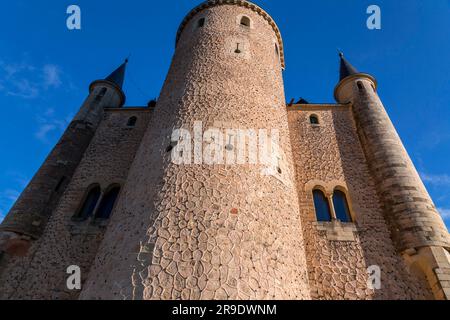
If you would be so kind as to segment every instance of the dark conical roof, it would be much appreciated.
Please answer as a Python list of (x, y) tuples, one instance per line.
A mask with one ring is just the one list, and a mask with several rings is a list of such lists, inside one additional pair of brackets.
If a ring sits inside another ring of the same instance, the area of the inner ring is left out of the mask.
[(121, 90), (124, 82), (125, 73), (126, 69), (127, 62), (128, 64), (128, 59), (126, 59), (122, 64), (107, 77), (106, 76), (105, 80), (116, 84)]
[(359, 71), (348, 62), (345, 58), (343, 53), (341, 52), (339, 53), (340, 59), (340, 80), (342, 80), (347, 77), (351, 75), (353, 75), (359, 73)]

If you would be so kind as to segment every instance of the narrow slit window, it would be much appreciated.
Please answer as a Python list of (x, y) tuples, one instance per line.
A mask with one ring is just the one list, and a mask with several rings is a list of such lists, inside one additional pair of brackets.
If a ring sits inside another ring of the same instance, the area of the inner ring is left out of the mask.
[(67, 178), (65, 176), (61, 178), (58, 182), (58, 183), (55, 188), (55, 192), (59, 192), (61, 189), (61, 188), (64, 184)]
[(236, 48), (234, 52), (237, 54), (240, 54), (242, 52), (240, 48), (240, 43), (237, 43), (236, 46)]
[(204, 27), (205, 23), (205, 18), (202, 18), (198, 20), (198, 27), (200, 28)]
[(329, 222), (332, 220), (330, 206), (328, 200), (323, 191), (319, 190), (320, 189), (315, 189), (313, 192), (314, 204), (316, 213), (317, 221), (324, 222)]

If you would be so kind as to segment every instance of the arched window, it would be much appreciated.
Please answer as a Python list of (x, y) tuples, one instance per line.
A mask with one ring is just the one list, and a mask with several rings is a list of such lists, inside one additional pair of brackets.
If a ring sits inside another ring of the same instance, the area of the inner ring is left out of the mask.
[(104, 97), (107, 91), (107, 88), (102, 88), (99, 93), (95, 98), (95, 100), (99, 101), (100, 100)]
[(133, 127), (135, 126), (137, 121), (137, 117), (133, 116), (134, 117), (130, 117), (128, 120), (127, 125), (129, 127)]
[(251, 26), (251, 21), (249, 17), (245, 16), (244, 15), (241, 19), (241, 22), (240, 23), (242, 26), (249, 27)]
[(318, 125), (319, 124), (319, 120), (318, 116), (314, 115), (311, 115), (310, 118), (310, 123), (314, 125)]
[(96, 207), (98, 201), (100, 197), (101, 191), (100, 187), (97, 185), (93, 187), (92, 187), (89, 191), (85, 198), (84, 202), (77, 214), (76, 214), (74, 218), (82, 220), (84, 220), (90, 217), (93, 213)]
[(361, 81), (357, 81), (357, 85), (359, 90), (362, 91), (364, 88), (363, 83)]
[(326, 222), (330, 222), (331, 220), (331, 212), (327, 197), (325, 195), (322, 190), (316, 189), (313, 192), (314, 202), (317, 220), (318, 221)]
[(116, 187), (111, 188), (105, 195), (101, 201), (98, 209), (95, 216), (96, 219), (107, 219), (109, 218), (114, 207), (116, 201), (120, 192), (120, 187), (118, 186), (114, 186)]
[(204, 26), (205, 22), (205, 18), (202, 18), (198, 20), (198, 27), (201, 28)]
[(339, 190), (335, 190), (334, 193), (333, 198), (333, 202), (336, 215), (337, 219), (341, 221), (342, 222), (352, 222), (352, 219), (346, 195), (345, 193)]

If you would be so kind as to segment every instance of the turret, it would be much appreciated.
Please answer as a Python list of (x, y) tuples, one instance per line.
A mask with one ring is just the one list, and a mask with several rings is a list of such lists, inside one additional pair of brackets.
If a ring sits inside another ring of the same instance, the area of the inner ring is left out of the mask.
[(127, 60), (120, 67), (103, 80), (94, 81), (89, 88), (89, 94), (82, 106), (58, 142), (14, 205), (0, 227), (0, 250), (14, 255), (16, 252), (10, 252), (14, 246), (14, 251), (25, 252), (29, 241), (40, 237), (46, 224), (76, 169), (95, 132), (98, 125), (102, 118), (104, 107), (122, 107), (125, 101), (125, 96), (122, 87)]
[(74, 121), (84, 121), (96, 127), (101, 118), (99, 115), (103, 113), (103, 107), (116, 108), (121, 108), (125, 103), (126, 97), (122, 89), (125, 75), (126, 67), (128, 63), (128, 58), (120, 66), (104, 79), (96, 80), (89, 85), (89, 95), (83, 105), (80, 109), (79, 113), (75, 116)]
[(372, 174), (376, 182), (377, 189), (393, 239), (399, 253), (403, 256), (410, 267), (410, 271), (414, 273), (418, 272), (427, 279), (433, 293), (437, 299), (450, 299), (450, 282), (445, 280), (450, 277), (450, 237), (445, 225), (412, 162), (377, 93), (377, 82), (374, 77), (366, 73), (362, 73), (352, 66), (341, 52), (340, 57), (340, 80), (335, 90), (335, 97), (338, 103), (351, 103), (358, 134)]

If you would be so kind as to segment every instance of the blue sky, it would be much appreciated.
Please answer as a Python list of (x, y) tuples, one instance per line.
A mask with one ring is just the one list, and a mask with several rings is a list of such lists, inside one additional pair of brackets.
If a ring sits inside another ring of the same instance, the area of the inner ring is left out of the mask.
[[(163, 1), (130, 0), (126, 1), (86, 0), (65, 1), (43, 0), (9, 1), (0, 12), (0, 104), (3, 121), (0, 127), (0, 219), (6, 214), (17, 197), (43, 161), (86, 96), (89, 83), (93, 80), (104, 77), (126, 57), (131, 54), (125, 88), (129, 105), (142, 105), (159, 94), (174, 50), (175, 34), (179, 24), (187, 12), (202, 1), (197, 0)], [(436, 204), (450, 227), (450, 0), (373, 0), (325, 0), (311, 1), (289, 0), (260, 0), (256, 2), (272, 15), (280, 27), (285, 43), (287, 69), (284, 73), (287, 99), (303, 97), (311, 102), (333, 102), (333, 91), (338, 75), (337, 47), (342, 49), (350, 61), (360, 70), (373, 74), (379, 80), (379, 93), (408, 150)], [(66, 8), (73, 3), (79, 5), (82, 12), (82, 30), (70, 31), (66, 28)], [(380, 6), (382, 13), (382, 30), (371, 30), (366, 27), (367, 7), (373, 4)]]

